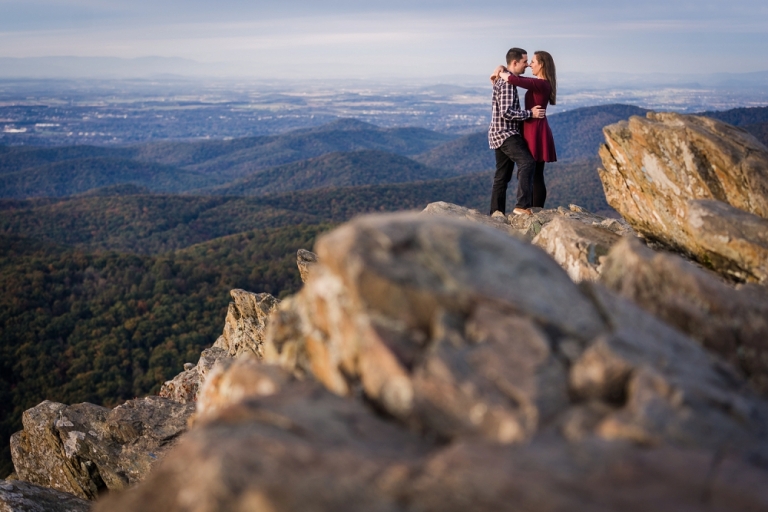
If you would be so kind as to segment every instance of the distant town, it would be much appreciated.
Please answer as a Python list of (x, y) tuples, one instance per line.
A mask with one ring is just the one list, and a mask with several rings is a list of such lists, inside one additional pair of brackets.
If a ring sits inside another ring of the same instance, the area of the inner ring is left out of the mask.
[[(294, 129), (315, 127), (339, 118), (356, 118), (382, 127), (417, 126), (447, 133), (464, 134), (482, 131), (489, 121), (489, 89), (484, 86), (378, 84), (360, 81), (342, 84), (314, 83), (309, 88), (296, 83), (207, 82), (178, 79), (156, 80), (6, 80), (0, 80), (0, 144), (46, 146), (81, 144), (120, 145), (161, 139), (180, 140), (221, 139), (282, 133)], [(690, 112), (768, 105), (768, 94), (763, 87), (737, 91), (689, 85), (663, 87), (639, 86), (593, 86), (582, 80), (572, 84), (563, 81), (558, 107), (551, 107), (552, 114), (592, 105), (624, 103), (651, 109)]]

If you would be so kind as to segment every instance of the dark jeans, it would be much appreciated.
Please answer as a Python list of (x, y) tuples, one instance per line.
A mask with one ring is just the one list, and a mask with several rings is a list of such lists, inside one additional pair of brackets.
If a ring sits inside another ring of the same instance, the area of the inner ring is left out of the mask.
[(499, 149), (495, 149), (496, 167), (496, 172), (494, 177), (490, 209), (490, 214), (498, 210), (506, 215), (506, 197), (508, 184), (512, 177), (515, 163), (518, 167), (518, 180), (516, 208), (526, 209), (533, 206), (533, 181), (536, 164), (523, 137), (519, 135), (512, 135), (505, 140)]
[(543, 208), (546, 200), (547, 194), (544, 178), (544, 170), (545, 162), (536, 162), (536, 164), (533, 181), (533, 195), (532, 206)]

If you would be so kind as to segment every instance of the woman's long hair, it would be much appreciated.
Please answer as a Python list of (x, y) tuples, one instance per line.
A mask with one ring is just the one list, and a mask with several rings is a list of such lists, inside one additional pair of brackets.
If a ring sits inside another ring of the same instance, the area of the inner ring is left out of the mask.
[(556, 105), (556, 92), (557, 88), (556, 69), (554, 61), (551, 55), (545, 51), (536, 51), (534, 54), (542, 67), (543, 74), (543, 78), (549, 81), (551, 87), (550, 100), (550, 105)]

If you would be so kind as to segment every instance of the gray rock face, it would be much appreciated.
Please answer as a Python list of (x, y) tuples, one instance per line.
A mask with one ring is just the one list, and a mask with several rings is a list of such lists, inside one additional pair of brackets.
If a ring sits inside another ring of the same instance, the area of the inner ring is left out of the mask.
[(655, 252), (633, 239), (626, 239), (615, 245), (604, 262), (601, 282), (619, 294), (633, 301), (647, 311), (695, 339), (733, 365), (742, 370), (756, 390), (764, 396), (768, 393), (768, 289), (758, 285), (753, 285), (740, 290), (735, 289), (713, 275), (670, 253)]
[(600, 150), (604, 168), (599, 170), (608, 202), (642, 235), (688, 254), (698, 261), (738, 280), (765, 282), (768, 278), (765, 261), (768, 255), (765, 232), (768, 215), (768, 150), (747, 132), (708, 118), (666, 113), (649, 113), (646, 119), (637, 117), (604, 128), (607, 143)]
[(234, 302), (230, 303), (222, 336), (214, 343), (214, 347), (224, 349), (230, 357), (236, 357), (247, 353), (262, 358), (263, 354), (264, 329), (269, 315), (275, 308), (280, 301), (268, 293), (256, 294), (242, 290), (236, 289), (230, 292)]
[(144, 478), (154, 463), (173, 443), (180, 434), (186, 430), (188, 417), (194, 412), (195, 407), (158, 397), (149, 397), (130, 401), (111, 410), (106, 408), (86, 403), (69, 406), (47, 401), (23, 413), (23, 430), (14, 434), (11, 439), (11, 449), (15, 470), (20, 480), (69, 493), (84, 499), (95, 499), (102, 490), (122, 489)]
[(197, 364), (179, 374), (173, 379), (164, 383), (159, 393), (159, 396), (177, 401), (183, 403), (196, 402), (199, 391), (208, 374), (218, 359), (230, 357), (225, 349), (217, 347), (210, 347), (202, 352), (201, 356)]
[(0, 480), (0, 512), (87, 512), (91, 506), (90, 502), (66, 493), (20, 481)]

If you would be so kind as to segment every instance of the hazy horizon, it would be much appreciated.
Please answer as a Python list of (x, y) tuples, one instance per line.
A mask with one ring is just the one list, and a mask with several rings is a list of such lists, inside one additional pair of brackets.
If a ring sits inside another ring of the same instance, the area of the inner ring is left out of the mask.
[[(93, 0), (0, 0), (0, 58), (84, 57), (134, 59), (176, 59), (170, 73), (296, 80), (359, 78), (426, 79), (436, 76), (484, 76), (500, 62), (509, 46), (520, 46), (532, 52), (543, 48), (554, 54), (560, 73), (700, 74), (767, 71), (768, 63), (768, 6), (755, 0), (734, 0), (724, 10), (721, 3), (707, 0), (679, 5), (673, 2), (653, 0), (623, 6), (606, 0), (586, 0), (577, 4), (542, 0), (533, 5), (511, 5), (497, 0), (489, 0), (480, 5), (463, 0), (396, 0), (361, 3), (343, 0), (321, 2), (223, 0), (214, 4), (197, 0), (140, 0), (105, 3)], [(45, 71), (45, 59), (26, 62), (32, 74)], [(0, 67), (9, 67), (12, 62), (5, 60)]]

